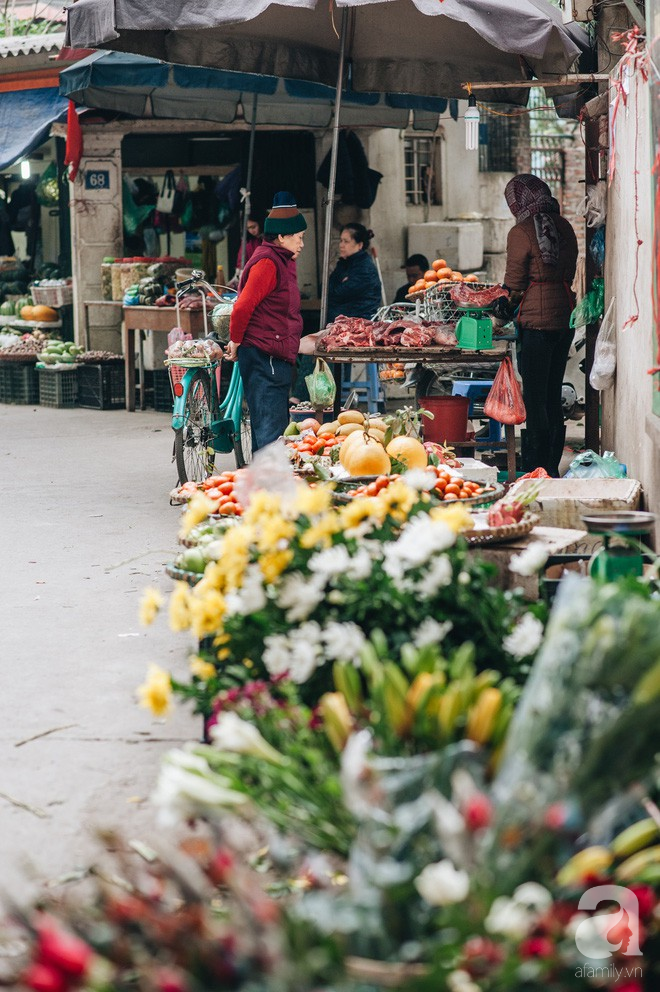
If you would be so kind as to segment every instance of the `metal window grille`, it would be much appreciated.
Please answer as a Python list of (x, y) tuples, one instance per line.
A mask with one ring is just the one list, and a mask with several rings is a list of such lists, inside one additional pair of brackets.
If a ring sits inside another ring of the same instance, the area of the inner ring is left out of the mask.
[(516, 116), (508, 117), (482, 110), (479, 131), (479, 172), (517, 172), (517, 154), (520, 137), (520, 118)]
[(565, 150), (566, 138), (559, 136), (536, 136), (531, 149), (531, 172), (546, 182), (562, 207), (563, 203), (563, 197), (565, 174)]
[(412, 204), (420, 204), (425, 203), (436, 204), (440, 203), (439, 192), (441, 188), (440, 178), (438, 174), (439, 156), (434, 154), (434, 142), (430, 137), (405, 136), (404, 143), (405, 165), (405, 182), (406, 202)]

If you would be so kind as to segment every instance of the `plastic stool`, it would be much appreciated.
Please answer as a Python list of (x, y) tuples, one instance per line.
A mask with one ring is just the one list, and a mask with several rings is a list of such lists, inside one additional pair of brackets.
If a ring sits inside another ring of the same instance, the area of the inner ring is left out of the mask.
[[(485, 400), (492, 386), (492, 380), (464, 380), (462, 381), (454, 381), (452, 390), (452, 394), (466, 396), (470, 402), (468, 413), (469, 418), (473, 417), (475, 403)], [(502, 426), (500, 422), (489, 418), (489, 432), (485, 441), (488, 443), (493, 443), (501, 441), (502, 437)]]
[[(346, 401), (350, 393), (355, 391), (361, 399), (366, 400), (369, 413), (383, 412), (385, 404), (384, 396), (378, 375), (378, 366), (374, 363), (365, 363), (366, 371), (366, 380), (355, 380), (346, 378), (342, 368), (342, 385), (341, 394), (342, 406)], [(351, 368), (347, 368), (346, 371), (350, 376)]]

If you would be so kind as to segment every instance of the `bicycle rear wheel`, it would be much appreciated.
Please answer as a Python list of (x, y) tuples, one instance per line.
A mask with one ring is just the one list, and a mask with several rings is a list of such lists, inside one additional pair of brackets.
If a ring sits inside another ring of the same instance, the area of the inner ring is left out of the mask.
[(240, 423), (238, 432), (234, 437), (234, 455), (237, 468), (241, 468), (248, 464), (252, 458), (252, 437), (250, 415), (245, 400), (243, 400), (242, 406)]
[(174, 446), (176, 464), (180, 483), (191, 481), (200, 482), (212, 474), (215, 464), (215, 453), (213, 446), (211, 399), (211, 387), (208, 372), (199, 368), (193, 375), (189, 385), (184, 407), (184, 425), (175, 431)]

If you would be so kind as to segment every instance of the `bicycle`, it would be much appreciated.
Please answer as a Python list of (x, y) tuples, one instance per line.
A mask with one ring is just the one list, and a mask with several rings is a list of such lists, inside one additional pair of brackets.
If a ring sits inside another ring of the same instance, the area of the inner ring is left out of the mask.
[[(225, 397), (221, 398), (220, 370), (222, 361), (182, 357), (168, 360), (174, 398), (172, 418), (172, 427), (174, 431), (174, 454), (180, 483), (202, 481), (214, 472), (216, 453), (234, 453), (237, 468), (243, 468), (252, 458), (252, 439), (249, 413), (246, 406), (238, 363), (234, 362)], [(230, 304), (236, 299), (236, 293), (223, 287), (224, 295), (205, 280), (201, 271), (194, 270), (190, 278), (176, 284), (177, 307), (183, 297), (192, 292), (199, 292), (202, 298), (205, 332), (205, 339), (221, 343), (216, 333), (209, 334), (206, 307), (206, 296), (210, 293), (219, 303)]]

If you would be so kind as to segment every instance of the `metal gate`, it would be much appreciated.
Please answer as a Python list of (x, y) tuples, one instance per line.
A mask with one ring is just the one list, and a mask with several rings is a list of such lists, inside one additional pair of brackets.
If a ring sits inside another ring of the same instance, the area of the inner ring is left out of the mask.
[(563, 136), (553, 135), (542, 136), (535, 135), (531, 149), (531, 172), (546, 182), (559, 202), (561, 208), (563, 208), (563, 196), (565, 176), (565, 143), (567, 139)]

